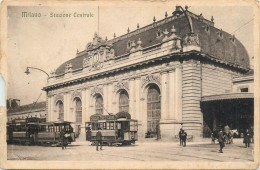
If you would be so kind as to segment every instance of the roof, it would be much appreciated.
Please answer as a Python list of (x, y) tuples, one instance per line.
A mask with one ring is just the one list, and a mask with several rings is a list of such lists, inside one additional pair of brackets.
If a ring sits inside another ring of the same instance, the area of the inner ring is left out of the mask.
[(215, 95), (207, 96), (203, 96), (201, 100), (203, 102), (214, 101), (221, 100), (225, 100), (240, 99), (252, 99), (254, 98), (254, 94), (252, 93), (232, 93), (228, 94)]
[(7, 112), (9, 115), (9, 113), (24, 112), (28, 111), (28, 112), (32, 110), (45, 110), (46, 108), (46, 103), (44, 100), (43, 102), (39, 102), (35, 104), (34, 103), (26, 105), (19, 106), (13, 109), (9, 109)]
[[(173, 27), (175, 28), (177, 37), (179, 37), (183, 40), (190, 32), (190, 25), (193, 30), (194, 34), (198, 36), (201, 52), (205, 53), (211, 56), (217, 60), (223, 61), (227, 63), (231, 63), (246, 69), (249, 69), (249, 58), (247, 52), (245, 48), (240, 41), (233, 36), (226, 32), (214, 27), (214, 23), (205, 19), (201, 16), (196, 15), (187, 10), (186, 14), (189, 16), (190, 20), (187, 19), (184, 14), (180, 15), (179, 17), (175, 16), (171, 16), (157, 22), (155, 22), (149, 25), (108, 41), (107, 40), (107, 44), (111, 44), (111, 48), (114, 49), (115, 57), (123, 56), (130, 53), (130, 48), (127, 47), (128, 42), (133, 42), (137, 43), (140, 38), (141, 42), (141, 45), (143, 49), (153, 46), (157, 44), (162, 43), (162, 39), (157, 36), (158, 31), (164, 32), (166, 29), (169, 33)], [(72, 67), (72, 70), (75, 70), (83, 68), (83, 59), (87, 56), (88, 49), (78, 53), (76, 57), (60, 65), (56, 70), (55, 75), (61, 75), (65, 73), (66, 65), (71, 63)], [(105, 40), (102, 40), (103, 46)]]

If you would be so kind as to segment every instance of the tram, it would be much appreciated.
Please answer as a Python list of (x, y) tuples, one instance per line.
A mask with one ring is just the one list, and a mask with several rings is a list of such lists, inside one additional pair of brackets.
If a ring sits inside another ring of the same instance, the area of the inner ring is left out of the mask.
[(70, 126), (71, 122), (63, 121), (58, 121), (54, 122), (48, 122), (39, 124), (39, 130), (37, 134), (36, 143), (41, 144), (52, 144), (53, 146), (57, 146), (61, 145), (62, 140), (61, 138), (61, 134), (62, 130), (65, 134), (64, 135), (66, 138), (65, 144), (71, 144), (71, 142), (75, 141), (75, 134), (71, 125)]
[(12, 123), (8, 123), (7, 126), (7, 143), (23, 144), (28, 145), (51, 144), (57, 146), (61, 144), (61, 131), (64, 131), (64, 135), (66, 139), (66, 143), (69, 144), (74, 141), (75, 141), (75, 134), (71, 125), (70, 126), (71, 122), (62, 121), (52, 122), (46, 122), (45, 123), (46, 119), (44, 120), (40, 118), (28, 118), (24, 119), (17, 119), (12, 121)]
[(131, 115), (129, 113), (125, 112), (120, 112), (116, 114), (103, 115), (97, 114), (91, 116), (90, 118), (90, 122), (86, 122), (85, 124), (86, 130), (86, 140), (92, 142), (92, 146), (96, 144), (96, 134), (99, 130), (102, 134), (102, 143), (110, 146), (114, 145), (127, 144), (131, 144), (138, 140), (137, 132), (138, 130), (138, 121), (133, 119), (131, 119)]

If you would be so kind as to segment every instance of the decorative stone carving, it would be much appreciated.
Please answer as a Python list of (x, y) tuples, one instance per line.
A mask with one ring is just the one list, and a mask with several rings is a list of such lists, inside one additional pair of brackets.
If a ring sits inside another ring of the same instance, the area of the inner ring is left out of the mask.
[(159, 75), (147, 75), (146, 77), (142, 79), (142, 86), (143, 88), (146, 84), (147, 85), (151, 83), (154, 83), (160, 85), (161, 85), (161, 80)]
[(55, 105), (59, 100), (62, 101), (64, 104), (64, 98), (63, 94), (57, 94), (55, 97)]
[(90, 66), (90, 58), (88, 57), (87, 59), (86, 56), (83, 60), (83, 67), (87, 67)]
[(103, 88), (95, 86), (95, 87), (91, 89), (91, 95), (94, 96), (97, 94), (99, 94), (103, 95)]
[(71, 99), (72, 101), (77, 97), (81, 99), (82, 99), (82, 95), (81, 91), (77, 90), (75, 91), (73, 91), (71, 95)]
[(199, 39), (197, 34), (192, 34), (194, 33), (190, 34), (187, 34), (183, 39), (183, 45), (186, 46), (192, 45), (199, 46)]
[(87, 55), (83, 60), (83, 67), (89, 67), (89, 70), (92, 71), (101, 69), (103, 66), (104, 62), (114, 59), (115, 55), (115, 52), (113, 48), (112, 50), (112, 43), (111, 45), (108, 41), (104, 40), (95, 33), (93, 40), (93, 42), (88, 43), (87, 46)]
[(129, 90), (129, 86), (128, 82), (124, 81), (121, 81), (117, 82), (114, 86), (114, 92), (116, 92), (121, 89), (123, 89), (127, 91)]

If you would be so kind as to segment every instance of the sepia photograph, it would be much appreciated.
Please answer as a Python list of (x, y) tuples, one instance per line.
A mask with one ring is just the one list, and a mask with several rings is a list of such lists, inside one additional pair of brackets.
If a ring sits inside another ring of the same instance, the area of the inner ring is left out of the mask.
[(2, 148), (1, 168), (34, 168), (53, 169), (57, 168), (112, 169), (122, 168), (133, 169), (170, 169), (181, 168), (204, 169), (235, 168), (256, 169), (259, 165), (259, 108), (258, 103), (259, 51), (259, 3), (255, 1), (232, 1), (223, 3), (200, 1), (193, 2), (165, 1), (113, 1), (109, 2), (95, 1), (29, 1), (3, 1), (1, 5), (1, 65), (0, 70), (5, 83), (5, 112), (1, 117), (1, 139)]

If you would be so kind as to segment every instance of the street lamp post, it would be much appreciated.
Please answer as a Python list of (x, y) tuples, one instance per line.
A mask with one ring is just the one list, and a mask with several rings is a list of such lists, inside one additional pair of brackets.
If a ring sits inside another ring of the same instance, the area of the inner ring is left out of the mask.
[[(30, 74), (30, 70), (28, 69), (33, 69), (38, 70), (46, 74), (49, 79), (49, 74), (45, 71), (41, 69), (34, 67), (27, 67), (25, 72), (23, 73), (26, 73), (28, 76)], [(31, 112), (38, 101), (42, 93), (41, 93), (37, 100), (36, 99), (36, 103), (35, 101), (32, 107), (30, 112), (28, 112), (28, 116), (26, 117), (29, 117), (30, 113)]]
[(23, 73), (26, 73), (28, 76), (30, 74), (30, 70), (28, 69), (35, 69), (40, 71), (46, 74), (48, 77), (49, 79), (49, 74), (45, 71), (41, 69), (33, 67), (27, 67), (25, 72)]

